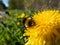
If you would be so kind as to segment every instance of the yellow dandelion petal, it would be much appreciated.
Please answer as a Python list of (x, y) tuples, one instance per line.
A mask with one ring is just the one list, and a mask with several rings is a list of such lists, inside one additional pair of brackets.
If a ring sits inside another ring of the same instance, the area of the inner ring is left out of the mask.
[(35, 26), (30, 27), (26, 30), (25, 31), (24, 36), (29, 36), (28, 41), (25, 45), (53, 45), (51, 44), (56, 45), (54, 44), (58, 45), (56, 44), (60, 45), (60, 43), (57, 41), (60, 41), (60, 15), (59, 10), (44, 10), (44, 11), (36, 13), (34, 13), (36, 14), (32, 17), (36, 24)]

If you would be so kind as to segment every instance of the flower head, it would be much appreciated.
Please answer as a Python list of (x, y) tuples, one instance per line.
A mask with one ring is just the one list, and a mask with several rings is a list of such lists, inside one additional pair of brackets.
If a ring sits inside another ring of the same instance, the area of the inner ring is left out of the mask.
[(58, 42), (60, 38), (60, 15), (59, 10), (46, 10), (44, 11), (36, 13), (33, 17), (32, 17), (34, 21), (36, 24), (35, 26), (30, 27), (26, 30), (25, 31), (24, 36), (29, 36), (28, 41), (25, 45), (58, 45), (59, 43)]
[(22, 18), (26, 15), (23, 13), (22, 14), (18, 16), (18, 18)]

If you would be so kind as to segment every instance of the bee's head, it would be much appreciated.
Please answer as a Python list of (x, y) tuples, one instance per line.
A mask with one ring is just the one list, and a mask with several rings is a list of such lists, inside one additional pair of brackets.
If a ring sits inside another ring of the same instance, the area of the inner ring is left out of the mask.
[(26, 27), (24, 28), (28, 28), (34, 26), (35, 24), (34, 19), (33, 21), (32, 17), (26, 17), (28, 18), (24, 18), (23, 23), (23, 25)]

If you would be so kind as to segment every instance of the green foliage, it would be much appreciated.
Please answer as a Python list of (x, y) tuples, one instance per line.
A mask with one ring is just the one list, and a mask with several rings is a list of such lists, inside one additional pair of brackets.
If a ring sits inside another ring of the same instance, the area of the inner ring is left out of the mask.
[[(20, 15), (24, 12), (26, 15), (27, 16), (33, 16), (31, 15), (35, 12), (32, 10), (33, 11), (29, 11), (25, 10), (27, 11), (15, 10), (8, 10), (9, 12), (9, 14), (6, 19), (2, 22), (0, 22), (0, 45), (24, 45), (26, 41), (26, 37), (23, 37), (24, 30), (25, 28), (23, 24), (22, 23), (24, 18), (18, 18), (17, 15), (19, 16)], [(20, 25), (17, 25), (17, 22), (20, 22)]]
[(25, 0), (9, 0), (9, 9), (22, 9), (23, 11), (24, 7), (23, 1)]

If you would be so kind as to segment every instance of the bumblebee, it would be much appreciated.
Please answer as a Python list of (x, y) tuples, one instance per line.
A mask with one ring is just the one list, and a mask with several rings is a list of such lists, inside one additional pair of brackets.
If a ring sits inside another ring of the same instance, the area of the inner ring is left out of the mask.
[(23, 25), (26, 27), (24, 28), (28, 28), (34, 26), (35, 24), (34, 19), (33, 21), (32, 17), (26, 17), (28, 18), (24, 18), (23, 23)]

